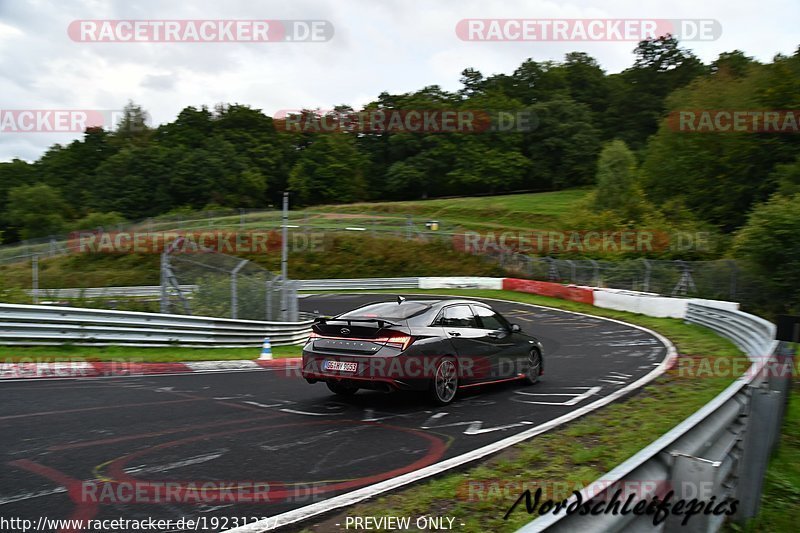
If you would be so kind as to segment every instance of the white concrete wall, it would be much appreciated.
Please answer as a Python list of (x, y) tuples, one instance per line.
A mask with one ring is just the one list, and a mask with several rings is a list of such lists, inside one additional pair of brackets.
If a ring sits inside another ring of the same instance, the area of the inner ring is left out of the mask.
[(677, 298), (659, 296), (648, 293), (608, 289), (596, 289), (594, 293), (595, 306), (605, 308), (643, 314), (649, 316), (658, 317), (685, 318), (689, 302), (730, 310), (738, 310), (740, 304), (733, 302), (699, 299)]
[(419, 289), (455, 288), (470, 289), (481, 289), (502, 290), (503, 278), (481, 277), (423, 277), (419, 279)]

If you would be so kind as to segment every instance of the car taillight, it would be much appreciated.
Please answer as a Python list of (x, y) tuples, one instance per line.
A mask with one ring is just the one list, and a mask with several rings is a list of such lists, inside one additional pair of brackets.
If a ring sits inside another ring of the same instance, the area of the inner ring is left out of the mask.
[(320, 335), (315, 332), (312, 331), (306, 341), (306, 343), (311, 342), (316, 339), (321, 337)]
[(414, 340), (413, 336), (403, 335), (394, 335), (387, 338), (386, 341), (386, 345), (392, 346), (403, 350), (407, 349)]

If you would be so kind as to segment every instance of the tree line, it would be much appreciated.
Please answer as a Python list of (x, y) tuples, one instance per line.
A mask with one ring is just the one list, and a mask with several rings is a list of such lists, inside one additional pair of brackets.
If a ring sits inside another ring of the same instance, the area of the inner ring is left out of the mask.
[[(91, 128), (69, 145), (54, 145), (34, 163), (17, 160), (0, 164), (0, 227), (3, 243), (185, 210), (218, 206), (259, 208), (277, 204), (283, 190), (291, 190), (296, 206), (368, 200), (396, 200), (528, 190), (553, 190), (594, 184), (602, 147), (631, 152), (620, 159), (636, 172), (631, 178), (635, 200), (669, 213), (690, 212), (699, 220), (728, 233), (743, 225), (751, 208), (778, 193), (788, 197), (800, 190), (800, 136), (769, 133), (688, 133), (669, 126), (669, 112), (685, 109), (800, 109), (800, 49), (791, 56), (776, 55), (770, 63), (760, 63), (737, 50), (723, 54), (707, 65), (669, 36), (638, 43), (633, 64), (620, 73), (607, 74), (593, 57), (581, 52), (569, 53), (561, 62), (525, 60), (513, 73), (486, 76), (473, 68), (463, 70), (460, 89), (451, 93), (435, 85), (405, 94), (381, 93), (365, 110), (443, 109), (527, 112), (536, 117), (536, 127), (526, 131), (489, 131), (481, 133), (339, 132), (335, 133), (289, 132), (281, 119), (241, 104), (220, 104), (213, 108), (187, 106), (171, 123), (148, 127), (144, 110), (131, 102), (125, 109), (125, 119), (114, 129)], [(597, 199), (598, 210), (607, 208), (617, 184), (610, 186), (608, 199)], [(337, 106), (336, 112), (353, 113), (348, 106)]]

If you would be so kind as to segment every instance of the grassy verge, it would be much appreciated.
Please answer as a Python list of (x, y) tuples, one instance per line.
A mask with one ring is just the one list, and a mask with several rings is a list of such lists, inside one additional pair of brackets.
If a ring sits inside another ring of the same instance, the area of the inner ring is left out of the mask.
[[(167, 362), (175, 362), (217, 360), (238, 360), (257, 359), (260, 354), (260, 348), (162, 348), (156, 347), (148, 348), (113, 346), (105, 347), (86, 347), (72, 345), (68, 346), (30, 347), (0, 346), (0, 363), (21, 362), (74, 361), (82, 360), (93, 361)], [(301, 355), (301, 346), (274, 346), (272, 350), (274, 358), (297, 357)]]
[[(731, 382), (731, 378), (721, 377), (699, 379), (668, 372), (629, 399), (605, 407), (561, 428), (515, 446), (476, 466), (420, 483), (402, 491), (351, 507), (344, 513), (309, 525), (307, 531), (340, 530), (334, 524), (343, 522), (343, 516), (418, 516), (427, 515), (455, 517), (463, 532), (513, 531), (533, 519), (519, 506), (507, 521), (502, 517), (519, 495), (520, 490), (491, 490), (477, 494), (477, 498), (470, 500), (464, 497), (467, 482), (498, 481), (521, 484), (526, 483), (535, 490), (537, 481), (547, 481), (564, 485), (583, 485), (599, 477), (659, 437), (710, 400)], [(706, 329), (671, 319), (660, 319), (526, 294), (483, 290), (436, 290), (431, 293), (498, 298), (555, 307), (619, 319), (653, 329), (669, 338), (682, 356), (733, 357), (742, 355), (733, 344)], [(565, 497), (569, 493), (556, 491), (552, 496)]]

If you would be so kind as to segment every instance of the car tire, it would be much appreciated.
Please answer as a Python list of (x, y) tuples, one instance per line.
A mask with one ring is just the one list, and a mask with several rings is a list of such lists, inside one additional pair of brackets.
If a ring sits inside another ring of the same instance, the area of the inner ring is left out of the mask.
[(458, 369), (456, 360), (451, 357), (447, 357), (440, 360), (437, 364), (430, 384), (429, 393), (431, 400), (437, 405), (446, 405), (452, 402), (456, 395), (458, 388)]
[(524, 381), (527, 384), (532, 385), (538, 382), (539, 380), (542, 367), (542, 357), (540, 351), (537, 349), (532, 349), (529, 354), (529, 358), (527, 364)]
[(344, 396), (351, 396), (356, 393), (359, 389), (358, 387), (348, 386), (340, 382), (334, 381), (326, 381), (326, 384), (330, 391), (337, 395)]

